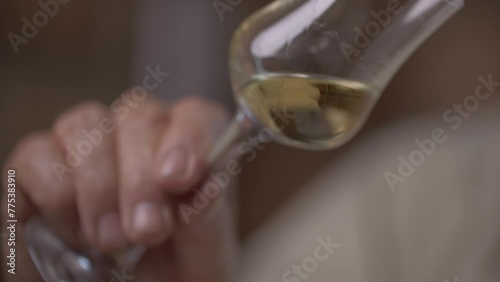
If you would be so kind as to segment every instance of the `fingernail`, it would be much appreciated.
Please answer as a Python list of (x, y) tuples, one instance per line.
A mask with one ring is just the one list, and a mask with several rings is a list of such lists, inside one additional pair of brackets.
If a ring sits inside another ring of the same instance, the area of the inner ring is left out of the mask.
[(114, 212), (110, 212), (103, 215), (100, 219), (98, 225), (98, 237), (99, 243), (101, 247), (110, 250), (117, 250), (125, 246), (127, 242), (124, 234), (122, 228), (120, 220), (118, 213)]
[(161, 212), (157, 205), (151, 202), (141, 202), (136, 206), (135, 211), (133, 226), (134, 230), (140, 234), (153, 234), (161, 232), (163, 227), (163, 221)]
[(187, 153), (184, 148), (180, 148), (173, 151), (169, 152), (165, 159), (161, 168), (161, 175), (166, 178), (177, 178), (177, 179), (181, 178), (186, 174), (187, 168)]

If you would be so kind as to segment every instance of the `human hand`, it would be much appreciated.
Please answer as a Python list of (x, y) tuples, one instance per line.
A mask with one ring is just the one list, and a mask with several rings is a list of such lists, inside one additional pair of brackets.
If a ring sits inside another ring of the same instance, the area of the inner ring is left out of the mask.
[[(122, 104), (114, 104), (109, 108), (97, 102), (84, 102), (60, 115), (50, 131), (31, 134), (21, 140), (14, 149), (4, 168), (4, 174), (10, 169), (16, 169), (16, 215), (21, 224), (17, 230), (17, 275), (7, 275), (8, 281), (36, 281), (40, 279), (28, 256), (23, 238), (23, 223), (32, 216), (38, 214), (42, 215), (58, 234), (71, 244), (88, 245), (111, 254), (132, 244), (147, 245), (149, 249), (133, 272), (125, 270), (132, 281), (150, 282), (163, 281), (194, 282), (225, 281), (235, 259), (236, 241), (226, 187), (220, 187), (219, 193), (210, 198), (205, 207), (188, 214), (179, 212), (179, 206), (192, 207), (197, 194), (213, 188), (214, 180), (207, 177), (208, 168), (207, 157), (216, 137), (224, 128), (228, 119), (228, 112), (221, 106), (200, 98), (187, 98), (172, 105), (166, 105), (149, 97), (133, 108)], [(3, 192), (2, 211), (7, 210), (7, 201)], [(7, 245), (1, 244), (5, 254)], [(193, 187), (199, 187), (198, 192), (194, 192)]]

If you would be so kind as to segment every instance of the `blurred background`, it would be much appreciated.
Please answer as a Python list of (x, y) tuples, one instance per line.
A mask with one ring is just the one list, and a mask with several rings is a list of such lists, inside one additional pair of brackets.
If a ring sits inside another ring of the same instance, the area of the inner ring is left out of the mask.
[[(2, 135), (0, 139), (0, 161), (3, 163), (16, 141), (24, 134), (30, 131), (48, 129), (56, 116), (66, 108), (86, 99), (97, 99), (108, 104), (127, 88), (136, 84), (143, 75), (146, 66), (160, 64), (163, 70), (172, 73), (155, 93), (170, 101), (187, 94), (206, 95), (233, 106), (227, 72), (227, 55), (230, 36), (238, 23), (259, 7), (271, 1), (244, 1), (232, 11), (225, 13), (222, 20), (214, 9), (212, 1), (177, 0), (116, 1), (72, 0), (61, 6), (61, 11), (26, 44), (21, 44), (17, 55), (6, 36), (11, 32), (20, 34), (24, 17), (30, 17), (41, 8), (36, 1), (18, 1), (8, 0), (1, 3), (0, 14), (0, 123)], [(475, 0), (466, 2), (466, 8), (435, 33), (407, 62), (384, 93), (365, 127), (353, 141), (341, 149), (330, 152), (307, 152), (272, 144), (259, 153), (256, 160), (247, 164), (241, 177), (240, 204), (240, 232), (244, 238), (254, 231), (326, 166), (370, 140), (370, 136), (393, 122), (428, 114), (438, 120), (444, 111), (474, 92), (478, 76), (492, 74), (500, 81), (500, 0)], [(488, 102), (488, 106), (499, 105), (498, 93)], [(397, 145), (397, 140), (386, 139), (384, 143)], [(368, 152), (365, 160), (370, 160)]]

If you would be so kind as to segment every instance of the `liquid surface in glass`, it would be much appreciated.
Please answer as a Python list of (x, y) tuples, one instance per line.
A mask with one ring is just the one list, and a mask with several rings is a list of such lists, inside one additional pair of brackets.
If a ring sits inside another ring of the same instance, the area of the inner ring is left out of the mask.
[(253, 77), (239, 92), (239, 98), (241, 103), (255, 114), (263, 125), (277, 133), (278, 140), (295, 146), (316, 149), (325, 149), (341, 145), (350, 139), (361, 127), (376, 99), (377, 91), (363, 83), (335, 78), (316, 77), (299, 74), (266, 74)]

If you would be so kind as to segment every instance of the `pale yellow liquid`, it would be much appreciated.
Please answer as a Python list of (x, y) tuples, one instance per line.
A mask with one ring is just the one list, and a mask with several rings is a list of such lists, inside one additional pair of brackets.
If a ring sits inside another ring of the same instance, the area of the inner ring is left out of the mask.
[(341, 145), (350, 139), (361, 127), (374, 104), (377, 91), (364, 84), (358, 82), (333, 78), (315, 77), (300, 75), (284, 75), (271, 74), (253, 77), (240, 91), (239, 98), (241, 103), (257, 116), (262, 124), (277, 133), (277, 139), (290, 145), (312, 149), (327, 149)]

